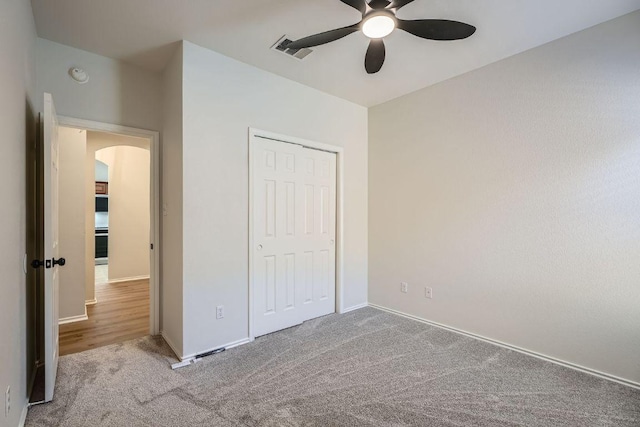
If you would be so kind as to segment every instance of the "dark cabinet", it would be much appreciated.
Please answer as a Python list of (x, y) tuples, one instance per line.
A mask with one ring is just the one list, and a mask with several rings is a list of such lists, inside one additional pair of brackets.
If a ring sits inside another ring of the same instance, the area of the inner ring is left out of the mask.
[(104, 234), (95, 234), (95, 258), (108, 258), (108, 235)]
[(109, 208), (109, 200), (108, 196), (96, 196), (95, 201), (95, 212), (108, 212)]

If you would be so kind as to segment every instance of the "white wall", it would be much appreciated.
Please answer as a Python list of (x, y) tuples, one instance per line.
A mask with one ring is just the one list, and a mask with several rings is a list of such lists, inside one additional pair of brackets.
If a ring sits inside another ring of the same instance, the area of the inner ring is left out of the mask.
[(134, 279), (149, 276), (150, 256), (150, 156), (149, 149), (127, 146), (114, 146), (95, 151), (96, 159), (108, 165), (109, 183), (109, 243), (108, 256), (109, 260), (108, 277), (110, 281), (120, 281)]
[(95, 154), (98, 149), (103, 148), (101, 145), (94, 142), (95, 136), (93, 132), (88, 131), (86, 137), (85, 161), (84, 164), (85, 172), (84, 176), (85, 218), (85, 284), (85, 303), (92, 304), (97, 302), (95, 291), (95, 167)]
[[(640, 13), (634, 13), (390, 102), (370, 110), (369, 253), (370, 302), (461, 329), (640, 383), (640, 166)], [(433, 287), (433, 300), (424, 299), (424, 285)], [(400, 294), (400, 281), (410, 282), (410, 293)]]
[[(71, 128), (59, 127), (59, 252), (67, 261), (66, 265), (59, 270), (59, 315), (60, 319), (85, 315), (85, 264), (86, 260), (85, 245), (85, 169), (84, 164), (86, 153), (86, 131)], [(89, 258), (89, 262), (94, 260)]]
[(3, 184), (0, 188), (0, 265), (0, 338), (0, 387), (3, 397), (8, 385), (12, 389), (12, 407), (7, 419), (4, 414), (4, 403), (0, 415), (0, 425), (17, 426), (27, 399), (27, 375), (31, 373), (34, 360), (31, 356), (33, 352), (32, 343), (27, 342), (27, 330), (34, 328), (33, 319), (27, 317), (28, 296), (33, 294), (33, 281), (27, 282), (23, 270), (23, 258), (26, 251), (26, 167), (25, 162), (27, 147), (33, 148), (34, 137), (35, 54), (36, 35), (30, 3), (26, 1), (2, 1), (0, 5), (0, 84), (2, 88), (0, 99), (0, 180)]
[(98, 182), (108, 182), (109, 178), (109, 171), (108, 166), (104, 163), (97, 160), (95, 162), (95, 181)]
[[(43, 39), (37, 39), (36, 65), (38, 97), (37, 112), (42, 110), (41, 93), (46, 92), (52, 93), (58, 115), (158, 131), (162, 126), (162, 114), (161, 105), (162, 93), (161, 76), (119, 61)], [(86, 263), (85, 280), (86, 286), (85, 297), (88, 302), (95, 299), (95, 271), (92, 263)], [(69, 67), (82, 67), (89, 73), (90, 79), (88, 83), (81, 85), (74, 82), (68, 75)], [(91, 193), (95, 190), (93, 179), (86, 181), (87, 213), (94, 202)], [(85, 259), (93, 259), (95, 254), (95, 242), (93, 237), (87, 239), (85, 251)], [(88, 151), (85, 172), (89, 178), (93, 176), (95, 166), (92, 153)], [(94, 220), (93, 213), (89, 213), (85, 223), (87, 236), (94, 236)]]
[[(160, 75), (146, 71), (125, 63), (43, 39), (37, 39), (37, 65), (38, 91), (52, 93), (58, 114), (78, 118), (159, 131), (161, 127), (161, 82)], [(76, 83), (69, 77), (68, 71), (72, 67), (81, 67), (89, 73), (90, 81), (82, 85)]]
[[(367, 112), (365, 108), (334, 97), (247, 65), (184, 41), (183, 96), (183, 191), (184, 249), (183, 253), (184, 356), (247, 338), (248, 331), (248, 128), (252, 127), (344, 147), (345, 169), (344, 185), (345, 239), (344, 306), (349, 307), (367, 302)], [(214, 308), (218, 305), (225, 305), (225, 319), (216, 320)]]
[(162, 294), (160, 303), (162, 308), (161, 329), (164, 337), (178, 355), (182, 357), (183, 339), (183, 224), (183, 169), (182, 154), (183, 132), (183, 100), (182, 45), (181, 43), (163, 72), (163, 126), (162, 167), (162, 195), (163, 213), (161, 217), (162, 236), (161, 257)]

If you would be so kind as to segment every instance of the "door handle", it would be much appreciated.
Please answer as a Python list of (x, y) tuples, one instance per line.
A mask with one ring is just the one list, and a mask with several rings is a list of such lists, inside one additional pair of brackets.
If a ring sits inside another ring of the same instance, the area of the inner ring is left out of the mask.
[(55, 258), (52, 258), (53, 266), (57, 265), (64, 266), (66, 263), (66, 259), (64, 258), (60, 258), (56, 260)]
[(44, 261), (39, 260), (35, 259), (30, 264), (32, 268), (36, 269), (40, 267), (45, 265)]
[(257, 247), (257, 250), (260, 251), (264, 248), (263, 247), (260, 243)]

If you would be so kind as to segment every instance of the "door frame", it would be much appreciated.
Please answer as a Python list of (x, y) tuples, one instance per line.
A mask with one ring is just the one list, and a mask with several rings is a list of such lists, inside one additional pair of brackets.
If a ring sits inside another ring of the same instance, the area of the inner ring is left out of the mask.
[(149, 329), (150, 335), (158, 335), (160, 331), (159, 321), (160, 317), (160, 276), (159, 272), (160, 262), (161, 241), (160, 236), (160, 155), (159, 132), (148, 130), (106, 123), (63, 116), (58, 116), (59, 126), (82, 129), (89, 131), (106, 132), (128, 136), (146, 138), (150, 140), (151, 173), (150, 180), (150, 243), (153, 247), (150, 258), (150, 306)]
[(323, 143), (308, 140), (253, 128), (249, 128), (249, 136), (248, 140), (249, 148), (249, 211), (248, 256), (249, 262), (248, 269), (249, 275), (248, 279), (249, 293), (248, 334), (250, 342), (255, 339), (254, 317), (253, 313), (254, 303), (253, 263), (254, 259), (253, 252), (254, 243), (253, 226), (253, 210), (254, 206), (253, 195), (253, 170), (254, 166), (253, 155), (254, 142), (258, 139), (264, 139), (303, 146), (307, 148), (336, 153), (336, 248), (335, 311), (340, 314), (344, 312), (344, 249), (343, 245), (344, 227), (343, 215), (344, 197), (344, 147)]

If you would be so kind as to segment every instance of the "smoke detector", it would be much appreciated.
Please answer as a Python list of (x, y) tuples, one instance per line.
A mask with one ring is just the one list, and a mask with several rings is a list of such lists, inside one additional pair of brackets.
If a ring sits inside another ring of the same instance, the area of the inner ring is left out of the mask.
[(73, 67), (69, 69), (69, 74), (72, 79), (76, 82), (80, 84), (84, 84), (88, 82), (89, 80), (89, 76), (87, 72), (81, 68), (77, 67)]
[(301, 60), (314, 51), (308, 48), (294, 49), (290, 49), (286, 47), (293, 41), (288, 35), (283, 35), (271, 48), (271, 49), (282, 53), (288, 56)]

